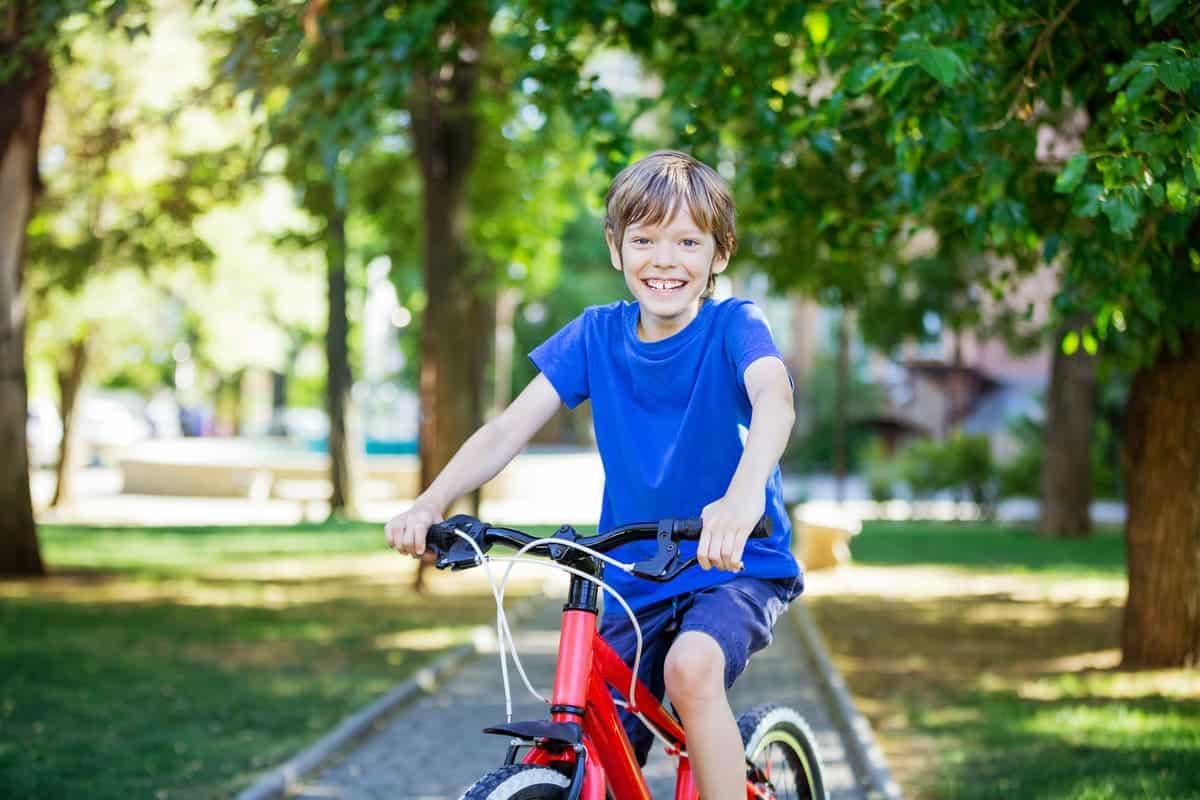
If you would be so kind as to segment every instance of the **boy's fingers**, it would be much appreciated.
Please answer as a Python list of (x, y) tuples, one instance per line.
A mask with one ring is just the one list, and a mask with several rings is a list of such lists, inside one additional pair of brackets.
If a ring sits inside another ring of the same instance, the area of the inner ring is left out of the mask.
[(721, 569), (725, 569), (723, 551), (724, 542), (727, 535), (725, 531), (721, 530), (715, 534), (709, 545), (709, 560), (711, 564)]
[(720, 555), (722, 568), (728, 571), (733, 571), (735, 562), (733, 557), (736, 542), (734, 537), (727, 535), (723, 540)]
[(703, 530), (697, 549), (697, 562), (703, 570), (708, 570), (711, 565), (708, 558), (708, 545), (711, 538), (711, 533), (707, 530)]

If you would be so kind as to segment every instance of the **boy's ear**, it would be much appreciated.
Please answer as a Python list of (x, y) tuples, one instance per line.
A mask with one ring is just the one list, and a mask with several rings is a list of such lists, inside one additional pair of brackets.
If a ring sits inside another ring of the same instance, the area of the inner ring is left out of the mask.
[(711, 268), (712, 274), (720, 274), (726, 269), (729, 263), (730, 259), (728, 255), (724, 256), (714, 256)]
[(714, 255), (711, 271), (714, 274), (719, 274), (725, 270), (728, 265), (731, 258), (733, 242), (731, 240), (725, 251), (725, 256), (718, 256)]
[(606, 229), (605, 234), (606, 242), (610, 252), (610, 258), (613, 268), (619, 271), (623, 271), (623, 266), (621, 256), (620, 249), (615, 243), (613, 237), (613, 233), (610, 229)]

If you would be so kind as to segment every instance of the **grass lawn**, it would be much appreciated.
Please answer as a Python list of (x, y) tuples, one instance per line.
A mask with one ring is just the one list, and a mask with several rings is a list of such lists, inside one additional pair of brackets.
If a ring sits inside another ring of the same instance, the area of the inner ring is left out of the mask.
[[(0, 580), (0, 794), (7, 798), (205, 798), (230, 796), (264, 769), (287, 758), (444, 651), (470, 638), (474, 626), (494, 621), (494, 602), (475, 573), (431, 574), (431, 596), (417, 597), (409, 591), (414, 563), (386, 550), (380, 526), (343, 523), (283, 528), (119, 529), (41, 526), (41, 543), (53, 575), (46, 580)], [(528, 577), (516, 590), (528, 592), (534, 584)]]
[(1200, 798), (1200, 672), (1181, 670), (1129, 672), (1119, 670), (1119, 625), (1125, 590), (1123, 538), (1112, 530), (1084, 540), (1043, 540), (1027, 530), (992, 525), (869, 523), (853, 543), (854, 566), (809, 576), (807, 601), (861, 709), (871, 720), (897, 778), (910, 798)]

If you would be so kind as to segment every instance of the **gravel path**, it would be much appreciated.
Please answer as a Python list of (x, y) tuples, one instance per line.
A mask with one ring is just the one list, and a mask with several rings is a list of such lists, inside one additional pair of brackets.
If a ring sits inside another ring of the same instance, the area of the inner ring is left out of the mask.
[[(300, 797), (311, 798), (440, 800), (458, 798), (474, 779), (502, 763), (507, 739), (480, 733), (482, 728), (505, 720), (504, 699), (498, 661), (493, 651), (472, 659), (435, 694), (425, 695), (376, 727), (376, 731), (306, 784)], [(830, 800), (855, 800), (866, 797), (849, 753), (853, 752), (834, 721), (835, 710), (812, 671), (815, 661), (797, 627), (803, 623), (798, 613), (778, 622), (773, 645), (756, 655), (730, 694), (735, 714), (763, 702), (785, 703), (798, 709), (810, 724), (819, 743)], [(557, 624), (561, 600), (550, 600), (515, 631), (522, 660), (536, 688), (549, 695), (558, 637)], [(645, 771), (655, 797), (672, 797), (674, 762), (656, 745)], [(513, 669), (514, 720), (547, 718), (546, 707), (527, 692)]]

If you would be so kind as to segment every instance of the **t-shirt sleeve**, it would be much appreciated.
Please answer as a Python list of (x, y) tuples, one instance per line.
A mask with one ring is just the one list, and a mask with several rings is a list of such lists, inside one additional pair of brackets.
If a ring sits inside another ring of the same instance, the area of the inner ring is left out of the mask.
[(738, 385), (745, 391), (745, 373), (747, 368), (758, 359), (764, 357), (773, 357), (783, 359), (773, 339), (768, 320), (760, 308), (752, 302), (746, 301), (733, 310), (732, 317), (726, 331), (725, 343), (727, 352), (737, 377)]
[(585, 310), (582, 314), (558, 331), (529, 354), (530, 360), (547, 378), (554, 387), (564, 405), (572, 409), (589, 397), (588, 369), (586, 333), (590, 311)]

